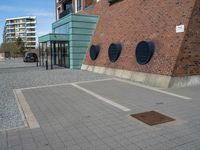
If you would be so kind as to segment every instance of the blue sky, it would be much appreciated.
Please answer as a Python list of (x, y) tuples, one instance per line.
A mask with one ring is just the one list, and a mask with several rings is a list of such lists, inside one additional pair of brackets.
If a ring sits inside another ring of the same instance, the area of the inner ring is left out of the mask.
[(0, 0), (0, 43), (2, 43), (3, 30), (6, 18), (10, 18), (24, 16), (36, 16), (37, 18), (37, 36), (40, 36), (47, 33), (51, 32), (51, 25), (55, 20), (55, 0)]

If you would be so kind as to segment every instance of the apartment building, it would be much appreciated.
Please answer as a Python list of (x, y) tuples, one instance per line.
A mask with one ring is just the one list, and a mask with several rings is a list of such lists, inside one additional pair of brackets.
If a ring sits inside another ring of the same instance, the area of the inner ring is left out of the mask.
[(48, 52), (49, 60), (52, 69), (54, 65), (62, 65), (72, 69), (80, 69), (103, 74), (113, 75), (118, 77), (140, 82), (153, 86), (162, 87), (175, 87), (196, 85), (200, 85), (200, 21), (200, 0), (194, 0), (187, 1), (181, 0), (177, 1), (171, 0), (166, 1), (158, 0), (145, 1), (139, 0), (56, 0), (56, 20), (52, 25), (52, 33), (43, 36), (39, 38), (42, 50)]
[(26, 17), (22, 17), (10, 18), (6, 19), (3, 36), (3, 42), (14, 42), (19, 37), (23, 40), (25, 48), (28, 49), (35, 49), (36, 47), (36, 17), (34, 16), (24, 16)]

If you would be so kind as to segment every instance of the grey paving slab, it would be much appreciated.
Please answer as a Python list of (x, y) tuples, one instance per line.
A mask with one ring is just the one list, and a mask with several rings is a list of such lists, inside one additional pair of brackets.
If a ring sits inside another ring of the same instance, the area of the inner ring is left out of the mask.
[[(193, 98), (189, 101), (148, 90), (135, 86), (129, 84), (111, 80), (112, 81), (103, 81), (90, 83), (78, 84), (83, 87), (115, 102), (125, 106), (132, 110), (129, 112), (125, 112), (107, 103), (100, 100), (96, 97), (89, 94), (71, 85), (66, 85), (51, 87), (23, 90), (23, 93), (28, 103), (40, 126), (40, 128), (33, 129), (25, 128), (12, 130), (4, 132), (0, 132), (1, 147), (5, 149), (27, 149), (28, 145), (30, 145), (30, 149), (41, 150), (92, 150), (163, 150), (195, 149), (198, 150), (200, 147), (200, 113), (197, 108), (200, 106), (197, 99)], [(174, 117), (177, 121), (151, 127), (129, 116), (131, 113), (144, 111), (153, 109), (168, 114)]]
[(179, 94), (185, 95), (191, 97), (192, 97), (193, 101), (194, 100), (200, 101), (199, 99), (200, 93), (199, 94), (200, 86), (196, 86), (194, 87), (189, 87), (177, 88), (173, 88), (165, 89), (163, 90), (167, 91)]
[(149, 107), (153, 107), (158, 105), (166, 104), (178, 103), (182, 102), (182, 100), (172, 96), (170, 96), (160, 93), (143, 88), (129, 84), (114, 80), (109, 80), (111, 81), (104, 81), (96, 83), (85, 83), (79, 84), (80, 86), (90, 90), (94, 92), (107, 98), (112, 99), (127, 107), (131, 107), (134, 109), (148, 109)]
[[(199, 109), (199, 102), (192, 97), (191, 96), (192, 100), (187, 100), (168, 95), (147, 89), (135, 86), (122, 82), (114, 80), (109, 80), (111, 81), (104, 81), (97, 83), (87, 83), (79, 84), (79, 85), (104, 97), (109, 99), (113, 99), (116, 102), (132, 109), (132, 113), (142, 112), (144, 111), (153, 110), (157, 110), (163, 113), (172, 117), (177, 118), (177, 124), (179, 121), (179, 124), (193, 120), (199, 123), (199, 119), (200, 120), (198, 111)], [(186, 96), (189, 94), (180, 93), (181, 95)]]
[(7, 150), (8, 148), (7, 140), (7, 136), (6, 131), (2, 131), (0, 134), (0, 146), (2, 150)]
[[(13, 89), (23, 88), (35, 86), (39, 86), (64, 83), (80, 81), (100, 79), (104, 78), (108, 78), (110, 76), (96, 74), (78, 70), (59, 69), (51, 70), (46, 71), (44, 67), (36, 67), (36, 63), (24, 63), (22, 59), (16, 59), (14, 60), (7, 60), (4, 62), (0, 62), (0, 118), (0, 130), (3, 129), (8, 129), (25, 126), (24, 125), (24, 123), (22, 119), (16, 102), (14, 92), (13, 94)], [(34, 106), (34, 102), (31, 104), (33, 108)], [(37, 109), (37, 107), (34, 108)]]

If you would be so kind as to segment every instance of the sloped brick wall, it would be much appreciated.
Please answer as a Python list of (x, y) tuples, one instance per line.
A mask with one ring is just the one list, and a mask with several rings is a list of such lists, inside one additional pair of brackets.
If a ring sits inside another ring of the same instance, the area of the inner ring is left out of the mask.
[[(89, 50), (84, 61), (84, 64), (98, 66), (128, 70), (133, 71), (157, 74), (171, 76), (177, 76), (193, 74), (191, 70), (195, 70), (200, 70), (199, 65), (194, 67), (189, 71), (185, 70), (186, 64), (194, 65), (197, 58), (199, 60), (199, 22), (199, 18), (197, 17), (199, 13), (199, 0), (169, 0), (165, 1), (161, 0), (124, 0), (109, 7), (107, 0), (102, 0), (93, 7), (87, 10), (84, 13), (99, 15), (99, 21), (91, 44), (101, 44), (101, 50), (99, 56), (96, 61), (90, 61)], [(136, 62), (135, 53), (136, 44), (143, 40), (151, 40), (155, 42), (156, 46), (156, 51), (151, 61), (146, 65), (140, 65)], [(117, 62), (113, 63), (110, 62), (107, 54), (109, 45), (114, 42), (120, 42), (123, 46), (122, 52)], [(176, 26), (181, 24), (185, 24), (186, 32), (182, 33), (176, 33)], [(194, 27), (198, 32), (194, 32), (198, 35), (191, 36), (191, 31)], [(191, 57), (198, 55), (195, 59), (191, 58), (188, 59), (189, 55)], [(195, 74), (199, 74), (198, 71), (195, 71)], [(186, 46), (188, 50), (184, 50)], [(192, 13), (193, 17), (190, 17)], [(196, 12), (194, 9), (195, 6)]]
[(200, 0), (197, 0), (192, 13), (191, 16), (187, 31), (184, 38), (181, 48), (181, 49), (173, 75), (174, 76), (183, 76), (196, 75), (200, 75)]

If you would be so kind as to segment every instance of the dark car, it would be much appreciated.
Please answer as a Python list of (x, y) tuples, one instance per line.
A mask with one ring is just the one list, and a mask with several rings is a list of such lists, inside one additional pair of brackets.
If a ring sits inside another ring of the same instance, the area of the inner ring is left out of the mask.
[(34, 53), (30, 52), (26, 54), (24, 58), (24, 62), (37, 62), (38, 61), (38, 57), (36, 53)]

